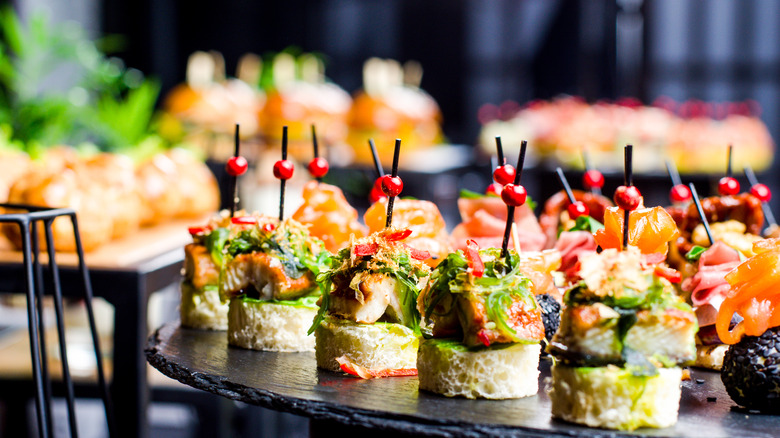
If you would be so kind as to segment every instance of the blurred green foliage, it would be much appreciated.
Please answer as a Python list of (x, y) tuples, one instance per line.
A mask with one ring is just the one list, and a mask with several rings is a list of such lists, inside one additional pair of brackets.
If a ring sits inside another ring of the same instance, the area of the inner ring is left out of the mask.
[(150, 128), (160, 90), (158, 83), (145, 77), (139, 70), (125, 67), (121, 60), (107, 57), (98, 47), (109, 49), (118, 47), (122, 41), (114, 36), (97, 42), (89, 39), (84, 29), (74, 23), (53, 24), (44, 14), (33, 15), (27, 24), (22, 23), (12, 7), (0, 8), (0, 132), (0, 147), (23, 148), (34, 155), (43, 148), (58, 144), (76, 145), (89, 142), (106, 151), (129, 151), (152, 135)]

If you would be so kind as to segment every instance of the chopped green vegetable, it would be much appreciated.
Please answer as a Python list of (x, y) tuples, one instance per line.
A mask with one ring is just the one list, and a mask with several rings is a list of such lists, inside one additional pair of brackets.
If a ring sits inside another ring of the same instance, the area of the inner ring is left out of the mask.
[(590, 216), (588, 215), (584, 215), (578, 217), (575, 222), (575, 225), (568, 231), (588, 231), (593, 233), (600, 229), (604, 228), (604, 225)]
[(695, 245), (685, 254), (685, 259), (689, 261), (694, 263), (698, 261), (701, 255), (708, 249), (697, 245)]

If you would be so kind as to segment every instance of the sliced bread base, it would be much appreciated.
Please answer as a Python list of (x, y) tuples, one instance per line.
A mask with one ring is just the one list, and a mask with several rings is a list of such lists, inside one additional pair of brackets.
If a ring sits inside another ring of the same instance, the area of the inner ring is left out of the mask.
[(316, 345), (316, 359), (318, 367), (326, 370), (337, 371), (342, 370), (336, 359), (345, 355), (352, 363), (365, 368), (375, 370), (394, 369), (416, 369), (417, 352), (419, 343), (418, 338), (412, 330), (400, 324), (388, 323), (361, 324), (332, 317), (326, 317), (315, 331)]
[(538, 392), (538, 371), (540, 344), (512, 344), (476, 350), (470, 350), (458, 341), (430, 339), (421, 341), (417, 362), (418, 374), (420, 389), (452, 397), (458, 396), (468, 398), (504, 399), (519, 398), (534, 395)]
[(549, 393), (552, 404), (552, 416), (570, 422), (595, 427), (623, 430), (634, 430), (641, 427), (663, 428), (674, 425), (677, 420), (681, 392), (680, 385), (682, 374), (681, 368), (659, 368), (656, 376), (635, 376), (628, 370), (612, 365), (601, 367), (572, 367), (554, 363), (552, 367), (552, 383)]
[(289, 352), (314, 351), (314, 337), (306, 334), (317, 312), (317, 307), (302, 303), (300, 305), (267, 301), (251, 300), (240, 298), (232, 298), (229, 304), (228, 317), (228, 341), (229, 345), (255, 350)]

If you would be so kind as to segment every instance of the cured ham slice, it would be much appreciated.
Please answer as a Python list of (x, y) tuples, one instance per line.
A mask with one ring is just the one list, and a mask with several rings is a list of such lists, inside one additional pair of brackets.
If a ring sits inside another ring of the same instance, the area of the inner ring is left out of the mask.
[(682, 290), (691, 294), (691, 301), (695, 307), (700, 327), (715, 323), (717, 311), (730, 288), (725, 278), (726, 274), (739, 265), (740, 259), (737, 252), (722, 242), (717, 242), (701, 255), (698, 264), (698, 272), (693, 276), (686, 279), (682, 284)]
[[(459, 198), (458, 205), (463, 222), (454, 228), (452, 234), (453, 246), (457, 249), (465, 250), (467, 240), (472, 239), (476, 241), (481, 248), (496, 247), (501, 247), (506, 223), (507, 207), (499, 197), (487, 196), (479, 198)], [(547, 239), (529, 206), (525, 204), (515, 209), (514, 221), (516, 225), (519, 245), (523, 251), (538, 251), (544, 248)], [(514, 246), (514, 242), (510, 242), (510, 246)]]

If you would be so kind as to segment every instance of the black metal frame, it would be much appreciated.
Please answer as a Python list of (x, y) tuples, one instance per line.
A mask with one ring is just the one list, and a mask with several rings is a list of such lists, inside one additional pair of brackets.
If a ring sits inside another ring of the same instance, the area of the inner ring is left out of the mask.
[(79, 231), (75, 210), (68, 208), (53, 208), (16, 204), (0, 204), (0, 208), (11, 210), (24, 210), (24, 213), (9, 213), (0, 215), (0, 223), (12, 223), (18, 225), (22, 242), (23, 260), (26, 278), (28, 325), (34, 382), (36, 390), (35, 394), (38, 430), (41, 437), (47, 438), (53, 435), (53, 424), (51, 411), (52, 387), (48, 370), (43, 316), (44, 283), (42, 266), (40, 260), (40, 247), (39, 224), (42, 223), (46, 241), (50, 279), (55, 311), (63, 376), (65, 384), (70, 432), (72, 437), (77, 437), (78, 433), (76, 421), (74, 387), (68, 364), (64, 322), (62, 288), (56, 258), (52, 227), (53, 221), (59, 217), (70, 217), (79, 261), (78, 266), (83, 282), (83, 296), (87, 311), (89, 325), (96, 357), (100, 394), (104, 404), (108, 428), (110, 436), (115, 436), (113, 410), (104, 371), (103, 359), (96, 327), (92, 303), (93, 294), (88, 269), (84, 260), (84, 253)]

